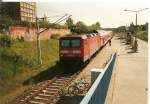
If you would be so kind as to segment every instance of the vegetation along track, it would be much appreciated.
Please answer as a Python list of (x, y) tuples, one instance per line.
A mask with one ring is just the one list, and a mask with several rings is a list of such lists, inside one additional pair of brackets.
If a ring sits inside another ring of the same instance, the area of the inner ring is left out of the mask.
[(55, 104), (57, 101), (59, 97), (59, 95), (63, 88), (65, 88), (72, 80), (76, 78), (76, 77), (79, 73), (81, 71), (79, 71), (73, 74), (64, 74), (58, 75), (54, 78), (52, 80), (48, 80), (40, 83), (36, 86), (31, 88), (31, 89), (26, 91), (26, 93), (22, 96), (21, 96), (18, 98), (12, 103), (10, 104)]

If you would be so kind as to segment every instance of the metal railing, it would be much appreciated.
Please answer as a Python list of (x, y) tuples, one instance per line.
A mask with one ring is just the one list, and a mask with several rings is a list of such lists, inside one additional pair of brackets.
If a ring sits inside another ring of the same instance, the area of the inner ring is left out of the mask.
[(111, 77), (113, 69), (113, 68), (117, 54), (118, 53), (114, 53), (111, 57), (110, 61), (109, 61), (102, 72), (100, 73), (95, 81), (92, 86), (87, 93), (80, 103), (81, 104), (104, 104), (105, 102), (105, 100), (107, 93), (109, 85), (109, 84)]

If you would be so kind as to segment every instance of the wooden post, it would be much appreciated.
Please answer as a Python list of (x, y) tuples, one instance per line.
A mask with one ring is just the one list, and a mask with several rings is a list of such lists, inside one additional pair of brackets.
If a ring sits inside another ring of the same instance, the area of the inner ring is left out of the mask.
[(41, 64), (42, 64), (41, 52), (40, 39), (39, 29), (38, 18), (36, 16), (36, 20), (37, 30), (37, 53), (38, 63)]

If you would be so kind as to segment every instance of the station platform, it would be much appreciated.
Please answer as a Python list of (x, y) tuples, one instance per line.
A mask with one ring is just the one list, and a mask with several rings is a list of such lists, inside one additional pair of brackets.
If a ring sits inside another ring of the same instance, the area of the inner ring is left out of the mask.
[(117, 51), (118, 57), (117, 55), (116, 65), (113, 71), (111, 80), (107, 95), (105, 102), (105, 104), (147, 104), (148, 87), (147, 82), (148, 84), (148, 43), (141, 40), (138, 40), (138, 51), (137, 53), (133, 53), (130, 46), (125, 44), (124, 40), (120, 39), (118, 38), (120, 37), (114, 37), (113, 41), (112, 39), (112, 44), (111, 48), (114, 49), (118, 50)]

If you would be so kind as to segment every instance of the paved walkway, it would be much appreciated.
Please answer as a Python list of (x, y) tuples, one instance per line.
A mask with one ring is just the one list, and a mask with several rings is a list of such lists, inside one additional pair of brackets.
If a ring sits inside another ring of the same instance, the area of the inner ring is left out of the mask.
[(138, 40), (139, 49), (137, 53), (132, 53), (129, 45), (125, 45), (124, 41), (116, 38), (118, 37), (115, 37), (112, 42), (112, 48), (117, 50), (118, 54), (117, 63), (113, 72), (112, 77), (109, 88), (107, 97), (106, 98), (106, 104), (147, 104), (147, 91), (148, 73), (148, 43), (140, 40)]

